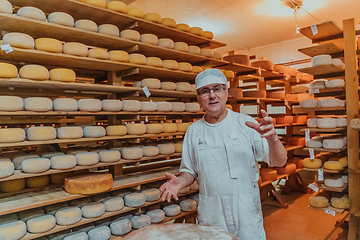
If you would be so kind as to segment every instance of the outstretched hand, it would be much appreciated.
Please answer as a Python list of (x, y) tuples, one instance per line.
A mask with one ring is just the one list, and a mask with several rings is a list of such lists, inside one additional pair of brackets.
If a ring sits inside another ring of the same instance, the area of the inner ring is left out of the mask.
[(160, 187), (160, 191), (162, 192), (162, 201), (168, 200), (166, 201), (170, 202), (172, 196), (175, 200), (179, 200), (178, 199), (177, 195), (182, 186), (181, 185), (179, 179), (174, 175), (170, 173), (166, 172), (165, 175), (168, 179), (169, 180)]
[(273, 118), (269, 116), (267, 112), (265, 110), (261, 109), (262, 118), (262, 122), (260, 124), (256, 124), (256, 123), (250, 121), (246, 121), (245, 124), (249, 127), (257, 131), (261, 136), (263, 138), (269, 139), (269, 138), (277, 136), (273, 123)]

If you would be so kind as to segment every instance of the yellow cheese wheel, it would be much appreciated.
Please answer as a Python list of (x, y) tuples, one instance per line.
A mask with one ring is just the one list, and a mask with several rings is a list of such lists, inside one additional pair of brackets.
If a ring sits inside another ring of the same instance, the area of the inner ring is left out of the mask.
[(126, 125), (127, 131), (128, 134), (131, 135), (142, 135), (146, 133), (146, 125), (141, 123), (131, 123), (133, 124), (128, 124)]
[(104, 60), (108, 60), (109, 58), (109, 54), (106, 49), (100, 48), (93, 48), (88, 51), (88, 57), (90, 57)]
[(190, 32), (190, 28), (189, 25), (188, 25), (184, 23), (180, 23), (176, 25), (176, 28), (179, 30), (187, 32)]
[(147, 57), (146, 60), (146, 65), (156, 67), (162, 67), (162, 60), (160, 58), (156, 57)]
[(178, 68), (178, 62), (174, 60), (163, 60), (163, 64), (162, 67), (168, 69), (177, 70)]
[(192, 72), (197, 73), (199, 73), (203, 71), (203, 68), (200, 66), (192, 66)]
[(188, 49), (188, 53), (199, 55), (200, 55), (200, 53), (201, 49), (197, 46), (189, 46)]
[(275, 181), (277, 178), (277, 171), (275, 169), (265, 168), (261, 168), (260, 170), (260, 174), (262, 181)]
[(71, 173), (69, 172), (66, 172), (62, 173), (52, 174), (51, 173), (50, 178), (51, 183), (56, 184), (63, 184), (66, 177), (70, 177), (71, 175)]
[(149, 123), (151, 124), (146, 124), (146, 133), (149, 134), (158, 134), (163, 132), (163, 125), (158, 123)]
[(191, 86), (189, 82), (177, 82), (176, 85), (176, 91), (180, 91), (189, 92), (191, 91)]
[(129, 29), (128, 29), (121, 31), (120, 36), (122, 38), (129, 39), (135, 41), (140, 41), (140, 33), (138, 31)]
[(154, 89), (160, 89), (161, 85), (161, 81), (159, 79), (153, 78), (146, 78), (141, 81), (141, 87), (145, 87), (146, 86), (147, 88)]
[(94, 21), (85, 19), (80, 19), (75, 22), (74, 27), (77, 28), (89, 31), (96, 32), (98, 31), (98, 27), (96, 23)]
[(326, 161), (324, 164), (324, 168), (330, 170), (342, 170), (344, 168), (342, 164), (338, 161)]
[(129, 60), (129, 54), (127, 52), (120, 50), (114, 50), (109, 52), (109, 59), (113, 61), (126, 62), (130, 61)]
[(158, 41), (158, 46), (161, 47), (173, 49), (175, 44), (173, 43), (175, 42), (171, 39), (167, 38), (160, 38)]
[(182, 149), (183, 143), (182, 142), (178, 142), (174, 144), (175, 146), (175, 152), (178, 153), (182, 153)]
[(43, 187), (49, 184), (50, 181), (49, 176), (45, 175), (44, 176), (40, 176), (28, 178), (26, 180), (26, 186), (30, 188), (36, 188)]
[(329, 201), (326, 197), (322, 196), (312, 196), (309, 198), (309, 202), (310, 206), (317, 208), (324, 208), (328, 207)]
[(303, 161), (303, 166), (306, 168), (321, 168), (322, 164), (322, 163), (321, 159), (316, 158), (312, 160), (309, 158), (305, 158)]
[(8, 33), (4, 35), (2, 40), (3, 42), (3, 44), (8, 44), (14, 47), (22, 48), (27, 49), (34, 49), (34, 44), (35, 46), (34, 40), (30, 35), (22, 33), (12, 32), (13, 33)]
[(213, 39), (214, 38), (214, 34), (210, 31), (204, 31), (203, 33), (203, 37), (207, 38), (208, 39)]
[(73, 42), (68, 42), (63, 45), (63, 53), (77, 56), (86, 57), (88, 54), (88, 47), (85, 45), (81, 43)]
[(62, 53), (63, 46), (61, 41), (57, 40), (58, 39), (46, 38), (39, 38), (35, 40), (35, 49), (38, 50), (50, 52), (57, 53)]
[(107, 7), (107, 9), (115, 11), (126, 14), (128, 10), (127, 5), (124, 3), (120, 1), (110, 1), (108, 2), (107, 3), (106, 9)]
[(172, 91), (176, 89), (176, 83), (172, 82), (161, 82), (161, 89), (166, 90), (168, 90)]
[(4, 63), (0, 62), (0, 78), (16, 78), (18, 74), (18, 70), (16, 66), (12, 64), (6, 63)]
[(22, 78), (34, 80), (48, 80), (49, 78), (49, 73), (48, 69), (40, 65), (26, 65), (22, 67), (21, 67), (19, 71), (19, 75), (21, 79)]
[(170, 18), (162, 18), (161, 23), (163, 25), (170, 27), (176, 28), (176, 21), (174, 19)]
[(106, 5), (106, 0), (85, 0), (85, 1), (87, 4), (99, 7), (106, 8), (107, 4)]
[(46, 17), (45, 13), (41, 10), (35, 7), (27, 6), (25, 7), (21, 7), (17, 12), (17, 16), (20, 16), (37, 20), (42, 21), (46, 21)]
[(21, 190), (25, 188), (25, 179), (14, 179), (16, 180), (12, 180), (1, 182), (0, 183), (0, 192), (10, 193), (11, 192), (16, 192)]
[(213, 57), (213, 51), (210, 49), (205, 48), (201, 48), (200, 51), (200, 55), (211, 58)]
[(52, 81), (69, 82), (75, 82), (76, 80), (76, 74), (73, 70), (69, 69), (61, 68), (56, 68), (51, 70), (50, 71), (50, 80)]
[(204, 33), (202, 28), (198, 27), (191, 27), (190, 29), (190, 33), (200, 36), (203, 36), (203, 32)]
[(146, 65), (146, 57), (142, 54), (134, 53), (129, 55), (129, 63), (144, 65)]
[(184, 42), (175, 42), (174, 45), (174, 50), (176, 50), (184, 52), (188, 52), (188, 48), (189, 48), (188, 44)]
[(13, 12), (13, 8), (11, 3), (6, 0), (0, 0), (0, 12), (3, 13), (12, 14)]
[(48, 22), (49, 22), (61, 25), (70, 27), (74, 27), (74, 18), (69, 14), (62, 12), (53, 12), (48, 15)]
[(12, 221), (10, 222), (6, 222), (0, 225), (0, 239), (21, 239), (26, 233), (26, 226), (25, 222), (21, 221)]
[(162, 123), (163, 128), (163, 132), (166, 133), (173, 133), (177, 131), (177, 127), (176, 123)]
[(154, 45), (158, 45), (158, 37), (156, 35), (152, 34), (141, 34), (140, 37), (140, 42), (142, 42)]
[(100, 33), (106, 35), (114, 36), (119, 37), (120, 31), (118, 27), (112, 24), (103, 24), (98, 27), (98, 33)]
[(192, 123), (176, 123), (177, 127), (177, 131), (180, 132), (186, 132), (188, 128), (191, 124)]
[(106, 129), (106, 135), (109, 136), (122, 136), (127, 134), (127, 127), (123, 125), (113, 125), (111, 126), (107, 126)]
[(156, 13), (148, 12), (150, 13), (146, 13), (144, 16), (144, 19), (149, 21), (158, 23), (162, 23), (162, 19), (160, 15)]
[(187, 72), (192, 72), (192, 65), (190, 63), (186, 62), (179, 62), (178, 65), (178, 70), (184, 71)]
[(143, 11), (137, 8), (128, 8), (127, 13), (128, 15), (140, 18), (144, 18), (144, 13), (142, 12)]

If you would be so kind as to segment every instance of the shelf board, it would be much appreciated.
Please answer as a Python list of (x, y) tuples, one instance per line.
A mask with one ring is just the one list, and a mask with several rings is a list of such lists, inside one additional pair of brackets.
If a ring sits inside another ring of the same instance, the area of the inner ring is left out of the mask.
[(300, 145), (296, 146), (290, 145), (284, 145), (286, 151), (289, 151), (305, 147), (305, 145)]
[(335, 66), (332, 64), (327, 64), (329, 65), (324, 65), (312, 67), (305, 68), (299, 69), (297, 70), (300, 72), (306, 73), (311, 75), (317, 76), (328, 74), (340, 73), (344, 73), (345, 70), (336, 66)]
[[(348, 148), (346, 146), (341, 149), (333, 149), (317, 148), (311, 148), (314, 149), (315, 152), (326, 152), (339, 153), (344, 151)], [(308, 148), (304, 148), (304, 151), (308, 151), (310, 149)]]
[(328, 41), (335, 38), (342, 38), (343, 36), (342, 37), (343, 32), (341, 28), (336, 25), (335, 22), (331, 21), (327, 21), (316, 25), (318, 32), (316, 35), (314, 35), (310, 26), (303, 28), (300, 29), (300, 33), (312, 40), (313, 40), (313, 44), (314, 43), (325, 41)]
[(343, 187), (330, 187), (326, 186), (322, 183), (312, 183), (312, 184), (320, 189), (328, 191), (337, 192), (342, 192), (346, 189), (348, 185), (345, 183)]
[[(321, 115), (316, 113), (323, 113), (322, 115), (332, 115), (336, 114), (333, 112), (338, 111), (338, 112), (341, 111), (341, 112), (346, 111), (345, 107), (329, 108), (302, 108), (299, 106), (293, 106), (293, 113), (296, 114), (307, 113), (311, 112), (315, 112), (315, 115)], [(329, 112), (329, 114), (326, 113)]]
[(342, 128), (337, 128), (327, 129), (313, 128), (300, 129), (300, 132), (304, 132), (308, 129), (310, 130), (310, 132), (324, 133), (328, 133), (339, 132), (344, 131), (348, 128), (344, 127)]
[(329, 43), (320, 44), (320, 45), (303, 48), (299, 49), (298, 51), (308, 56), (313, 57), (319, 55), (326, 54), (333, 55), (343, 53), (344, 48), (343, 43), (344, 42), (340, 42), (338, 45), (336, 42), (327, 42)]
[(340, 171), (336, 170), (332, 170), (324, 169), (323, 167), (314, 169), (312, 168), (308, 168), (304, 167), (303, 169), (307, 171), (314, 172), (318, 172), (318, 170), (323, 170), (323, 172), (328, 173), (339, 173), (343, 170)]

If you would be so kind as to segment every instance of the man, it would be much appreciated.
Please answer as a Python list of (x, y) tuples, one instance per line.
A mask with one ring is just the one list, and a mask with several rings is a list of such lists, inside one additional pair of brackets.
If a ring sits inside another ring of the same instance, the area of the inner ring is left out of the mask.
[(262, 121), (259, 125), (252, 117), (226, 109), (226, 103), (228, 96), (227, 80), (223, 73), (216, 69), (209, 69), (199, 73), (195, 80), (198, 101), (205, 111), (204, 117), (191, 125), (186, 132), (183, 144), (182, 160), (180, 168), (180, 175), (177, 177), (169, 173), (165, 173), (169, 180), (161, 186), (160, 190), (163, 192), (162, 199), (170, 201), (171, 197), (178, 199), (177, 194), (179, 190), (192, 184), (196, 178), (199, 184), (199, 196), (198, 215), (199, 223), (219, 227), (232, 232), (242, 240), (266, 239), (264, 229), (258, 185), (259, 174), (256, 161), (265, 162), (272, 166), (283, 166), (287, 160), (287, 154), (275, 131), (272, 120), (265, 111), (261, 109)]

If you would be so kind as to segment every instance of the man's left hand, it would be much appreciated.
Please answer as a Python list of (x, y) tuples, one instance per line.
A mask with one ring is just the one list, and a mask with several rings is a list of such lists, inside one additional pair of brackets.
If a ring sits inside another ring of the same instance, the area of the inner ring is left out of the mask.
[(269, 139), (270, 138), (275, 137), (277, 136), (273, 123), (273, 118), (269, 116), (267, 112), (265, 110), (261, 109), (262, 118), (262, 122), (259, 124), (253, 123), (255, 122), (246, 121), (245, 124), (249, 127), (257, 131), (261, 136), (263, 138)]

